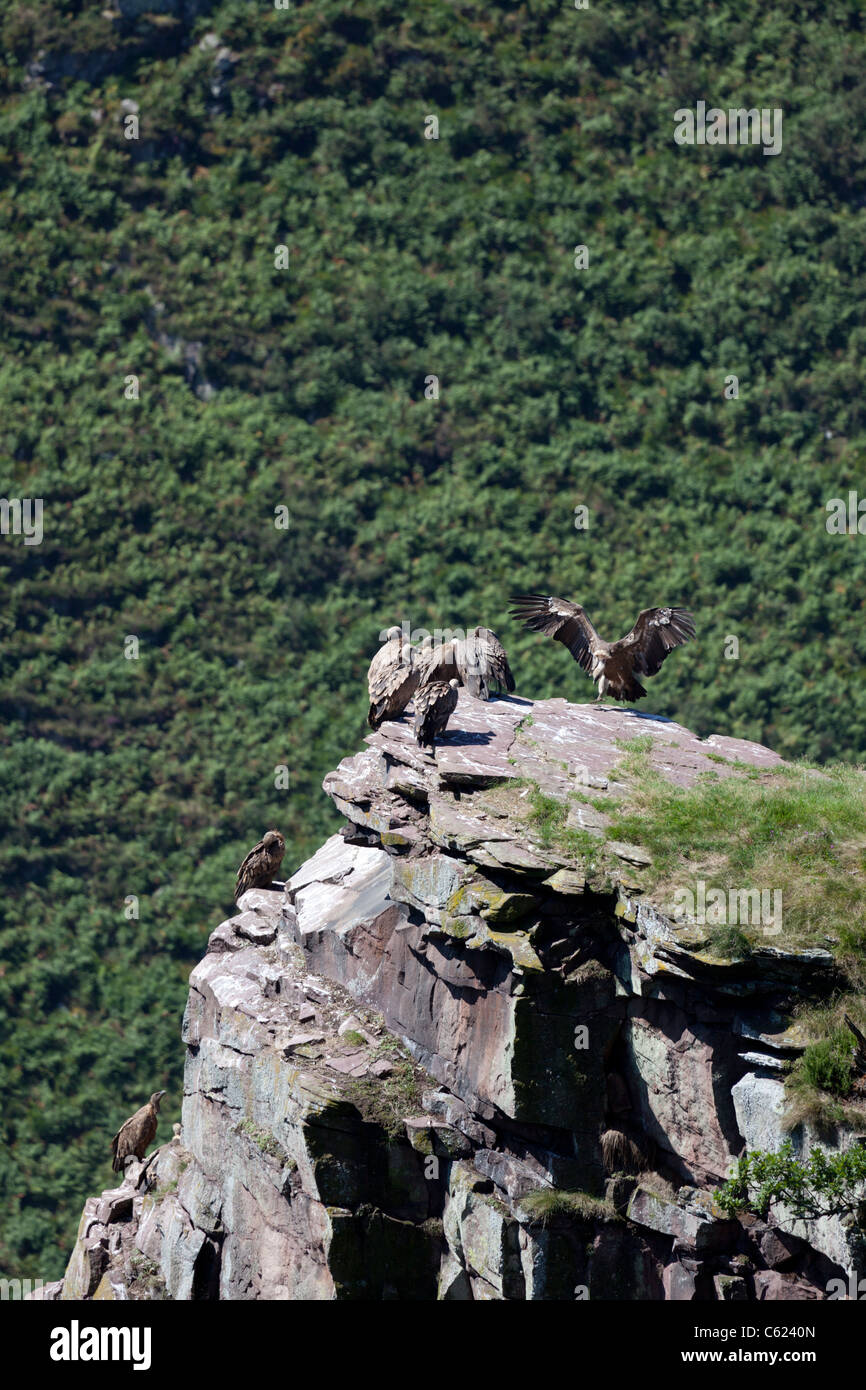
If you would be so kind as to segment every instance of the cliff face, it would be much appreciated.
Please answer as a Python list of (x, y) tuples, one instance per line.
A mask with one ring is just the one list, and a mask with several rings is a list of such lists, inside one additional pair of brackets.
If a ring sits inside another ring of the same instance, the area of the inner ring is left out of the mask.
[[(461, 693), (453, 728), (433, 761), (420, 753), (404, 724), (388, 724), (324, 781), (348, 825), (293, 875), (285, 893), (253, 891), (211, 936), (205, 957), (192, 974), (183, 1031), (187, 1054), (182, 1125), (143, 1173), (133, 1162), (121, 1186), (88, 1201), (65, 1281), (46, 1296), (199, 1299), (731, 1299), (824, 1297), (828, 1279), (861, 1272), (859, 1248), (841, 1220), (794, 1221), (782, 1208), (767, 1222), (723, 1220), (710, 1195), (743, 1148), (777, 1148), (783, 1139), (783, 1067), (803, 1046), (789, 1013), (798, 999), (830, 988), (834, 962), (825, 950), (783, 950), (770, 934), (745, 963), (713, 956), (697, 929), (666, 914), (646, 889), (648, 857), (642, 848), (602, 837), (605, 814), (573, 792), (629, 796), (618, 779), (623, 740), (652, 734), (651, 765), (672, 783), (689, 787), (703, 771), (734, 776), (734, 763), (769, 770), (780, 761), (766, 748), (720, 737), (701, 743), (683, 727), (624, 711), (508, 699), (482, 704)], [(570, 803), (565, 834), (552, 834), (541, 812), (555, 803)], [(802, 1125), (791, 1137), (804, 1155), (817, 1140)]]

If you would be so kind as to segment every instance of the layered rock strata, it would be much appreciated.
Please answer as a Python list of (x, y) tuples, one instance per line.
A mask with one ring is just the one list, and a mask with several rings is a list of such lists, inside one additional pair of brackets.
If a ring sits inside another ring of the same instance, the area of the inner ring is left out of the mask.
[[(782, 1209), (767, 1222), (725, 1220), (711, 1196), (743, 1148), (778, 1148), (784, 1135), (784, 1067), (805, 1045), (790, 1016), (797, 1002), (830, 991), (836, 972), (829, 951), (784, 949), (770, 933), (745, 962), (714, 956), (704, 930), (675, 918), (647, 889), (651, 862), (644, 848), (609, 837), (610, 806), (629, 795), (623, 744), (651, 735), (650, 767), (675, 786), (691, 787), (700, 775), (772, 770), (780, 761), (768, 748), (720, 737), (702, 742), (681, 726), (632, 712), (508, 698), (480, 704), (461, 691), (458, 709), (434, 759), (419, 751), (405, 722), (386, 724), (324, 781), (346, 824), (278, 891), (252, 891), (216, 931), (192, 977), (182, 1033), (187, 1049), (182, 1126), (145, 1170), (133, 1162), (121, 1185), (88, 1202), (65, 1282), (47, 1295), (66, 1298), (279, 1299), (792, 1299), (825, 1297), (829, 1279), (862, 1274), (863, 1254), (852, 1227), (837, 1219), (797, 1223)], [(818, 1139), (800, 1126), (791, 1137), (804, 1154)]]

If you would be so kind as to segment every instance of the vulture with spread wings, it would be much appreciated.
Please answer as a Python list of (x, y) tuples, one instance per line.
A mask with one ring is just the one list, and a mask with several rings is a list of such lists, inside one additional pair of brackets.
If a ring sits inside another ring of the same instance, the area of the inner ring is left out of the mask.
[(529, 594), (514, 596), (512, 614), (530, 628), (542, 632), (565, 645), (579, 665), (598, 684), (597, 704), (607, 693), (619, 700), (634, 702), (647, 694), (638, 677), (650, 677), (656, 674), (671, 651), (695, 637), (694, 619), (688, 610), (678, 607), (651, 608), (642, 611), (630, 632), (618, 641), (609, 644), (600, 638), (581, 605), (554, 597)]

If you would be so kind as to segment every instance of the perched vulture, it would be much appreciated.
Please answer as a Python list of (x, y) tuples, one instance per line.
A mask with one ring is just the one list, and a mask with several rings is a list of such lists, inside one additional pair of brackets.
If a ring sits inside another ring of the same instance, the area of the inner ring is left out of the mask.
[(485, 701), (490, 698), (490, 685), (495, 683), (498, 694), (504, 688), (510, 694), (515, 688), (515, 680), (510, 668), (505, 650), (494, 632), (487, 628), (478, 626), (468, 632), (465, 640), (457, 644), (457, 662), (459, 670), (459, 678), (470, 694)]
[(377, 683), (388, 670), (400, 664), (402, 647), (402, 631), (400, 627), (394, 626), (387, 630), (386, 640), (376, 652), (370, 663), (367, 676), (369, 697), (372, 704), (374, 697), (374, 689)]
[(632, 702), (644, 697), (647, 693), (637, 678), (655, 675), (670, 652), (696, 635), (692, 614), (684, 608), (668, 607), (643, 610), (629, 633), (617, 642), (607, 643), (599, 637), (581, 605), (553, 597), (529, 594), (514, 597), (512, 613), (528, 627), (544, 633), (565, 645), (579, 665), (598, 685), (597, 703), (608, 693), (617, 699)]
[(420, 684), (424, 685), (435, 682), (447, 684), (452, 678), (462, 684), (462, 679), (459, 668), (459, 644), (456, 640), (434, 643), (432, 638), (428, 634), (415, 650), (414, 660), (420, 675)]
[(252, 888), (269, 888), (279, 868), (285, 852), (285, 840), (280, 832), (270, 829), (245, 857), (237, 873), (235, 889), (235, 902), (246, 891)]
[(435, 749), (436, 740), (445, 732), (450, 717), (457, 705), (459, 683), (455, 678), (447, 682), (438, 680), (420, 686), (415, 697), (414, 736), (421, 747), (429, 747), (432, 753)]
[(152, 1094), (148, 1102), (124, 1123), (111, 1142), (113, 1171), (117, 1173), (123, 1172), (125, 1160), (133, 1154), (140, 1162), (144, 1157), (147, 1148), (156, 1136), (158, 1125), (158, 1111), (160, 1102), (166, 1092), (162, 1090)]
[(368, 678), (370, 704), (367, 720), (372, 729), (378, 729), (382, 722), (399, 718), (414, 695), (420, 680), (420, 670), (415, 663), (413, 648), (406, 642), (387, 665), (383, 664), (375, 679)]

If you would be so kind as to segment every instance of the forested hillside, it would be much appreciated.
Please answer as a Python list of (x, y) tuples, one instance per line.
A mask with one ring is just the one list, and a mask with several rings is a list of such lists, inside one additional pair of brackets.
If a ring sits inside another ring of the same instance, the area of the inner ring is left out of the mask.
[[(157, 1087), (167, 1087), (161, 1138), (179, 1115), (185, 978), (231, 901), (234, 871), (246, 849), (272, 824), (286, 833), (289, 870), (337, 824), (319, 783), (364, 737), (365, 671), (382, 627), (492, 626), (507, 645), (521, 694), (594, 698), (595, 691), (561, 647), (520, 630), (507, 616), (508, 595), (528, 589), (580, 598), (605, 637), (622, 636), (642, 606), (686, 602), (696, 613), (699, 640), (666, 664), (643, 706), (694, 728), (766, 741), (786, 756), (859, 761), (866, 748), (866, 538), (828, 533), (826, 503), (866, 484), (863, 463), (866, 263), (866, 45), (858, 0), (769, 8), (759, 3), (506, 4), (428, 0), (322, 0), (281, 10), (249, 0), (183, 6), (180, 1), (28, 0), (0, 17), (0, 243), (2, 323), (0, 494), (44, 499), (43, 543), (0, 535), (0, 809), (0, 1069), (2, 1134), (0, 1273), (58, 1278), (85, 1193), (106, 1186), (113, 1129)], [(677, 146), (673, 112), (699, 102), (784, 109), (784, 148)]]

